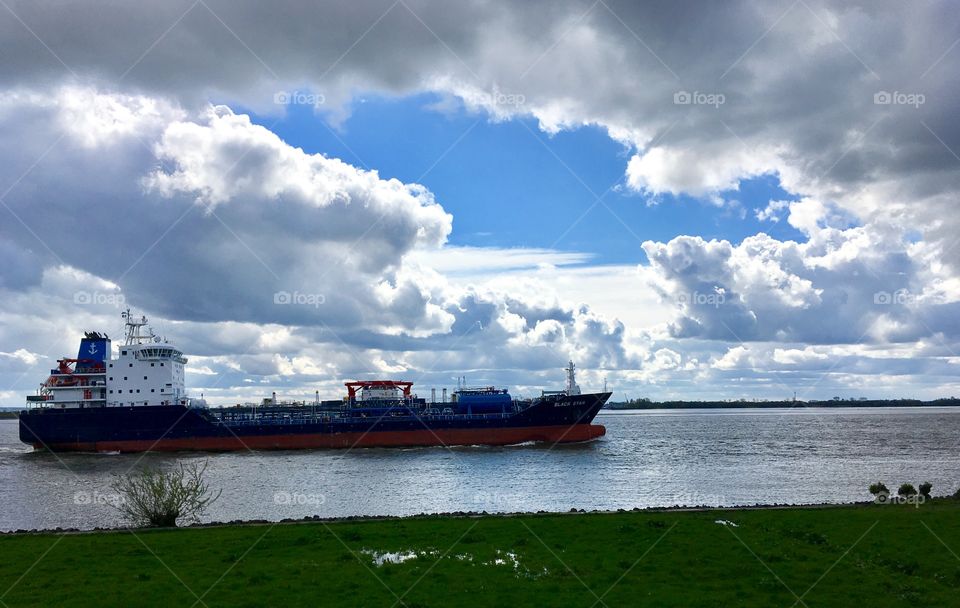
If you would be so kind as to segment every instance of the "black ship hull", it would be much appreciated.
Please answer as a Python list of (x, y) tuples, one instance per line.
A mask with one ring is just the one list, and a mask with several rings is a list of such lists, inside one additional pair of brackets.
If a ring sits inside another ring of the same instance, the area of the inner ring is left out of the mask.
[(125, 452), (207, 450), (212, 451), (284, 449), (477, 445), (505, 445), (529, 442), (567, 443), (592, 440), (605, 434), (605, 427), (591, 423), (612, 393), (597, 393), (585, 395), (554, 395), (516, 404), (510, 412), (489, 414), (439, 413), (435, 410), (397, 412), (392, 410), (375, 415), (369, 412), (317, 410), (308, 406), (231, 408), (227, 410), (192, 408), (183, 405), (79, 408), (35, 408), (20, 413), (20, 439), (36, 448), (57, 451), (116, 451)]

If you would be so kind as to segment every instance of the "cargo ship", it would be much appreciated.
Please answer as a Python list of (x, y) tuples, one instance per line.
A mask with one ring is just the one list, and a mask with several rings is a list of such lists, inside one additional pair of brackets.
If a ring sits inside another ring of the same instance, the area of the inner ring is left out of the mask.
[(306, 402), (279, 402), (275, 394), (257, 404), (210, 408), (204, 400), (189, 397), (185, 387), (185, 358), (183, 352), (151, 331), (144, 316), (137, 317), (124, 311), (125, 337), (114, 358), (110, 337), (103, 333), (85, 332), (76, 359), (61, 358), (34, 395), (27, 395), (26, 408), (19, 415), (20, 440), (41, 450), (102, 452), (271, 450), (282, 449), (488, 445), (506, 445), (533, 442), (566, 443), (590, 441), (605, 435), (605, 428), (592, 422), (612, 393), (582, 394), (576, 382), (574, 363), (568, 363), (564, 390), (542, 391), (540, 396), (515, 400), (506, 389), (495, 387), (468, 387), (460, 381), (448, 398), (444, 388), (439, 402), (434, 388), (429, 399), (415, 395), (412, 382), (393, 380), (361, 380), (345, 382), (346, 394), (342, 399)]

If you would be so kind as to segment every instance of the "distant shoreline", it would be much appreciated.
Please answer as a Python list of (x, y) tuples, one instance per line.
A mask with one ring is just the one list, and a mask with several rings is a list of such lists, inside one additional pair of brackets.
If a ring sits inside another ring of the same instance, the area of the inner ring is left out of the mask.
[(908, 408), (931, 407), (960, 407), (960, 399), (947, 398), (928, 401), (906, 399), (888, 400), (838, 400), (816, 401), (678, 401), (665, 401), (661, 402), (641, 400), (629, 402), (612, 402), (605, 405), (604, 410), (641, 410), (664, 409), (722, 409), (738, 408), (742, 409), (787, 408), (799, 409), (810, 408), (848, 408), (889, 407)]

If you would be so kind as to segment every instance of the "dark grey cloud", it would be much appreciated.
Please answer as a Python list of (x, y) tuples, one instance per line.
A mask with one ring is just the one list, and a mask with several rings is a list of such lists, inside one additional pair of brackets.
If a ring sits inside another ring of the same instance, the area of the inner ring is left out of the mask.
[[(309, 325), (324, 323), (341, 328), (443, 329), (444, 316), (411, 276), (400, 273), (404, 255), (416, 247), (437, 247), (447, 238), (451, 219), (424, 188), (387, 179), (319, 155), (308, 155), (283, 143), (275, 135), (224, 109), (206, 111), (194, 120), (184, 119), (172, 106), (152, 114), (128, 99), (77, 89), (60, 89), (45, 115), (27, 111), (27, 119), (8, 110), (1, 126), (10, 137), (0, 154), (9, 157), (45, 157), (25, 175), (17, 162), (0, 169), (6, 183), (21, 180), (4, 201), (9, 220), (0, 225), (4, 248), (17, 251), (18, 270), (3, 281), (12, 288), (36, 284), (36, 267), (67, 265), (116, 283), (130, 300), (169, 318), (204, 321), (244, 321)], [(71, 97), (82, 97), (87, 113), (67, 112)], [(111, 136), (99, 127), (105, 120), (119, 131)], [(9, 98), (6, 103), (17, 107), (22, 101)]]
[[(267, 110), (283, 111), (272, 103), (274, 93), (300, 87), (320, 93), (337, 120), (356, 91), (408, 92), (431, 90), (462, 95), (469, 105), (503, 117), (533, 113), (548, 130), (595, 122), (638, 150), (628, 169), (629, 184), (648, 193), (681, 192), (712, 196), (750, 174), (777, 173), (792, 192), (836, 202), (865, 220), (896, 215), (916, 224), (952, 264), (960, 254), (942, 221), (960, 188), (960, 164), (952, 150), (960, 149), (960, 128), (953, 119), (958, 93), (956, 38), (960, 19), (947, 3), (904, 4), (897, 2), (664, 3), (598, 2), (439, 3), (434, 1), (333, 3), (287, 2), (269, 4), (212, 0), (202, 3), (81, 4), (66, 2), (15, 2), (0, 24), (1, 82), (11, 86), (41, 86), (70, 78), (176, 98), (190, 106), (213, 98)], [(680, 92), (691, 94), (692, 104), (673, 103)], [(723, 99), (721, 103), (697, 103), (697, 95)], [(892, 103), (874, 103), (885, 92)]]

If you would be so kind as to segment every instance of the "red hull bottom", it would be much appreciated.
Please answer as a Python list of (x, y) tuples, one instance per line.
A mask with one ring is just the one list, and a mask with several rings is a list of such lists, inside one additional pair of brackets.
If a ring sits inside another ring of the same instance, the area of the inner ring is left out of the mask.
[(282, 450), (293, 449), (374, 447), (406, 447), (484, 445), (507, 445), (530, 442), (567, 443), (588, 441), (603, 436), (606, 428), (601, 425), (580, 424), (571, 426), (547, 426), (498, 429), (453, 429), (392, 432), (271, 435), (236, 437), (238, 436), (181, 439), (131, 440), (56, 444), (48, 446), (34, 445), (38, 449), (46, 447), (56, 451), (120, 452), (169, 451), (192, 451)]

